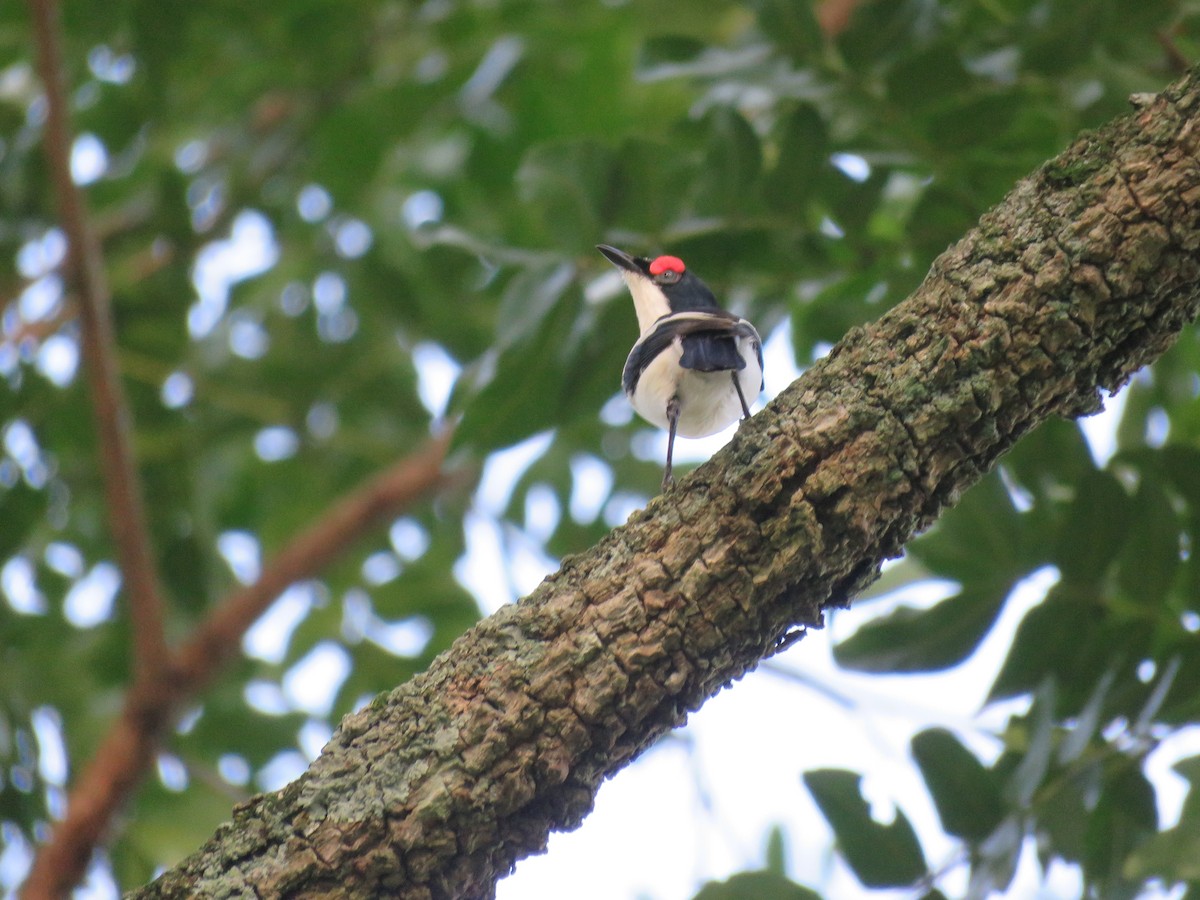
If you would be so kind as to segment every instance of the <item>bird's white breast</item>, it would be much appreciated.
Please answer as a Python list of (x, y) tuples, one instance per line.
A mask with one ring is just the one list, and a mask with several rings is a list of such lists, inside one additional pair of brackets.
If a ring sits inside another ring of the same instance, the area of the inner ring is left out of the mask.
[[(641, 373), (631, 400), (636, 411), (649, 422), (665, 430), (670, 428), (666, 413), (668, 403), (673, 396), (679, 397), (680, 407), (677, 434), (682, 437), (697, 438), (717, 433), (737, 421), (742, 415), (742, 408), (729, 371), (703, 372), (681, 367), (682, 343), (677, 337), (671, 345), (657, 355)], [(748, 365), (736, 374), (747, 404), (753, 404), (761, 389), (762, 373), (751, 338), (738, 338), (738, 350)]]

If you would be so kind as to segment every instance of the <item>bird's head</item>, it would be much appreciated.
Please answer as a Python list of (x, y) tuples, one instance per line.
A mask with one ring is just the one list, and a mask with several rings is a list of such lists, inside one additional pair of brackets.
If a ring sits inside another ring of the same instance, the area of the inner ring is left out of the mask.
[(621, 273), (633, 297), (640, 329), (644, 333), (658, 319), (665, 315), (682, 311), (715, 309), (720, 308), (711, 290), (696, 276), (692, 273), (678, 257), (666, 255), (650, 258), (633, 256), (617, 248), (603, 244), (596, 247)]

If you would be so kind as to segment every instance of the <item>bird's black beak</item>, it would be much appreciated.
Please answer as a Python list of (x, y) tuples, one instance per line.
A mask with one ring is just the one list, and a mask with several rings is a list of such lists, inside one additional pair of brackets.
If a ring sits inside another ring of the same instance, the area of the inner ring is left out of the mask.
[(638, 258), (610, 245), (601, 244), (596, 247), (604, 256), (618, 268), (624, 270), (648, 277), (647, 261)]

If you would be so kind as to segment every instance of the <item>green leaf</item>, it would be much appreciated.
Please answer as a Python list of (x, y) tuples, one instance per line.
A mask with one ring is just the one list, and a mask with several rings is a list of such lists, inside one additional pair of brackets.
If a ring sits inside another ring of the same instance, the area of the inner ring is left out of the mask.
[(1023, 521), (999, 475), (991, 473), (965, 493), (959, 504), (942, 518), (931, 532), (912, 543), (908, 550), (933, 572), (964, 584), (987, 582), (996, 584), (1009, 583), (1025, 573), (1031, 561), (1024, 552)]
[(694, 181), (697, 160), (680, 150), (679, 143), (663, 139), (651, 140), (641, 136), (631, 136), (622, 143), (618, 151), (614, 220), (637, 232), (653, 235), (663, 228), (663, 224), (675, 221), (681, 217), (681, 210)]
[(919, 768), (936, 807), (944, 829), (947, 833), (971, 842), (980, 842), (998, 826), (1006, 811), (995, 776), (950, 731), (938, 728), (924, 730), (913, 737), (911, 748), (913, 757)]
[(1161, 448), (1157, 455), (1166, 476), (1172, 485), (1183, 497), (1194, 514), (1200, 513), (1200, 449), (1184, 445), (1170, 444)]
[(860, 793), (861, 776), (853, 772), (837, 769), (823, 769), (804, 773), (803, 780), (822, 813), (833, 829), (839, 849), (850, 867), (865, 886), (873, 888), (910, 886), (926, 874), (927, 865), (917, 836), (906, 816), (897, 808), (892, 824), (885, 825), (872, 820), (869, 807)]
[(296, 734), (304, 723), (304, 716), (296, 712), (277, 716), (264, 714), (248, 706), (240, 690), (224, 688), (205, 698), (202, 714), (187, 736), (185, 745), (193, 752), (197, 752), (212, 766), (223, 753), (235, 753), (241, 756), (255, 769), (261, 767), (283, 748), (294, 744)]
[(961, 663), (978, 647), (997, 619), (1010, 589), (1008, 584), (982, 586), (965, 586), (955, 595), (924, 609), (902, 606), (885, 615), (869, 620), (848, 638), (835, 646), (833, 655), (840, 666), (867, 672), (918, 672), (943, 670)]
[(1094, 693), (1096, 686), (1110, 671), (1116, 674), (1108, 714), (1116, 711), (1133, 718), (1145, 702), (1146, 689), (1136, 680), (1135, 669), (1140, 660), (1154, 654), (1155, 619), (1135, 614), (1131, 617), (1116, 614), (1097, 599), (1091, 589), (1061, 582), (1052, 587), (1043, 602), (1029, 611), (1019, 626), (1006, 659), (989, 693), (989, 701), (1034, 691), (1045, 678), (1053, 678), (1060, 692), (1058, 709), (1062, 716), (1078, 716)]
[(1064, 581), (1092, 584), (1099, 582), (1123, 547), (1132, 517), (1131, 502), (1124, 489), (1114, 476), (1107, 472), (1095, 471), (1087, 474), (1079, 483), (1055, 550), (1055, 559)]
[(373, 97), (373, 102), (336, 105), (319, 124), (318, 140), (314, 142), (315, 158), (312, 163), (315, 179), (328, 188), (336, 198), (353, 198), (363, 187), (360, 173), (373, 171), (390, 143), (391, 132), (387, 104)]
[(756, 193), (753, 189), (761, 168), (761, 152), (759, 139), (747, 121), (738, 113), (726, 108), (719, 108), (707, 116), (701, 126), (707, 130), (707, 145), (702, 169), (699, 178), (697, 203), (702, 214), (735, 218), (747, 210), (748, 202)]
[(766, 852), (766, 870), (782, 877), (787, 876), (785, 836), (783, 828), (777, 825), (769, 831)]
[(796, 62), (804, 62), (823, 47), (824, 39), (815, 15), (816, 4), (783, 0), (756, 0), (755, 5), (761, 30), (771, 36), (773, 42)]
[(451, 406), (463, 410), (463, 419), (454, 437), (455, 447), (472, 446), (478, 450), (492, 450), (508, 446), (544, 430), (565, 427), (580, 420), (594, 422), (599, 409), (619, 390), (621, 366), (638, 330), (630, 303), (626, 299), (602, 304), (587, 303), (580, 294), (578, 284), (563, 277), (564, 270), (556, 268), (546, 272), (546, 281), (535, 289), (536, 281), (527, 282), (530, 290), (545, 290), (546, 296), (532, 302), (545, 307), (532, 334), (512, 335), (514, 343), (506, 348), (493, 347), (456, 385)]
[(1006, 786), (1005, 793), (1017, 805), (1022, 808), (1028, 807), (1035, 793), (1042, 785), (1049, 770), (1054, 741), (1056, 692), (1053, 681), (1047, 679), (1038, 689), (1032, 708), (1022, 720), (1025, 741), (1018, 752), (1020, 761), (1012, 773)]
[(17, 552), (30, 537), (30, 533), (39, 523), (46, 510), (47, 501), (46, 492), (32, 489), (21, 480), (12, 486), (6, 488), (0, 487), (0, 519), (4, 524), (0, 531), (0, 561), (6, 561)]
[(1021, 111), (1025, 98), (1016, 92), (1000, 93), (964, 96), (963, 102), (954, 102), (935, 112), (926, 119), (927, 133), (943, 143), (944, 148), (960, 152), (987, 143), (981, 136), (985, 134), (998, 134), (1008, 129), (1013, 121)]
[(945, 98), (960, 91), (971, 79), (960, 59), (961, 51), (959, 47), (947, 42), (932, 45), (909, 57), (893, 68), (887, 89), (891, 99), (901, 106), (909, 107), (918, 114), (928, 108), (944, 102)]
[[(778, 157), (765, 182), (767, 202), (774, 208), (798, 216), (812, 193), (816, 182), (828, 165), (829, 152), (826, 125), (819, 111), (811, 104), (799, 104), (782, 123), (778, 140)], [(788, 4), (797, 7), (804, 4)]]
[(574, 277), (574, 267), (558, 261), (553, 261), (544, 266), (531, 266), (518, 271), (509, 282), (500, 300), (497, 312), (496, 340), (493, 346), (503, 349), (516, 345), (536, 334), (538, 328), (562, 298)]
[(708, 47), (705, 43), (693, 37), (676, 34), (651, 36), (641, 44), (636, 64), (638, 70), (643, 78), (661, 77), (666, 74), (678, 71), (678, 67), (686, 66), (691, 67), (698, 64), (698, 60)]
[(808, 888), (795, 883), (774, 872), (768, 871), (740, 872), (721, 882), (707, 882), (695, 896), (694, 900), (820, 900), (820, 895)]
[(544, 235), (563, 250), (575, 253), (588, 250), (603, 232), (612, 205), (615, 170), (612, 152), (604, 145), (590, 141), (570, 141), (535, 146), (527, 152), (515, 177), (521, 200), (531, 206), (540, 220)]
[(1141, 482), (1132, 502), (1132, 514), (1127, 538), (1117, 559), (1117, 581), (1127, 597), (1136, 603), (1154, 607), (1160, 605), (1174, 584), (1175, 577), (1182, 564), (1180, 522), (1172, 504), (1151, 472), (1143, 471)]
[(1140, 737), (1148, 736), (1152, 728), (1159, 719), (1160, 713), (1183, 665), (1183, 658), (1179, 653), (1170, 657), (1158, 672), (1154, 685), (1136, 719), (1131, 725), (1130, 732)]
[(908, 231), (908, 237), (923, 258), (931, 259), (944, 250), (949, 239), (961, 234), (973, 224), (977, 215), (976, 206), (951, 186), (935, 181), (924, 191), (911, 214), (911, 226)]
[(1157, 831), (1158, 821), (1155, 789), (1142, 771), (1139, 759), (1125, 761), (1105, 778), (1099, 801), (1087, 824), (1084, 860), (1084, 871), (1089, 880), (1105, 885), (1104, 894), (1112, 897), (1123, 891), (1129, 897), (1137, 893), (1137, 883), (1128, 881), (1122, 872), (1129, 855)]
[(1095, 468), (1088, 446), (1078, 422), (1052, 417), (1021, 440), (1003, 462), (1004, 467), (1013, 473), (1015, 480), (1042, 501), (1049, 501), (1059, 496), (1066, 487), (1073, 486)]
[(1099, 764), (1093, 763), (1059, 773), (1042, 787), (1034, 811), (1038, 831), (1045, 835), (1045, 844), (1053, 849), (1054, 855), (1071, 862), (1081, 863), (1085, 855), (1090, 812), (1100, 787), (1101, 768)]
[(872, 3), (856, 7), (852, 27), (838, 37), (838, 45), (852, 71), (870, 71), (883, 60), (891, 62), (898, 56), (913, 53), (912, 47), (927, 33), (924, 4), (910, 2)]
[(1006, 891), (1015, 875), (1018, 862), (1022, 851), (1025, 832), (1023, 817), (1010, 814), (976, 850), (977, 856), (971, 867), (967, 896), (974, 897), (985, 897)]
[(571, 311), (564, 308), (566, 304), (558, 304), (545, 319), (535, 335), (505, 352), (493, 352), (489, 354), (494, 370), (490, 380), (469, 400), (454, 438), (456, 446), (474, 446), (481, 450), (490, 450), (510, 445), (557, 424), (557, 413), (564, 398), (564, 377), (557, 351), (566, 337)]
[[(818, 184), (818, 199), (828, 205), (828, 217), (853, 240), (865, 239), (870, 224), (883, 201), (883, 195), (888, 182), (888, 167), (881, 165), (872, 167), (865, 181), (851, 177), (835, 166)], [(895, 271), (886, 273), (863, 266), (847, 270), (851, 273), (871, 276), (876, 279), (889, 283), (902, 281), (901, 272)], [(890, 302), (894, 303), (905, 295), (898, 292)]]
[(1145, 881), (1151, 878), (1159, 878), (1169, 883), (1200, 881), (1200, 823), (1193, 818), (1186, 825), (1182, 822), (1177, 826), (1150, 837), (1128, 857), (1122, 871), (1127, 878)]
[(1089, 639), (1096, 628), (1097, 610), (1094, 604), (1057, 599), (1053, 589), (1045, 601), (1031, 609), (1021, 621), (1004, 663), (989, 693), (988, 702), (1033, 691), (1049, 674), (1061, 672), (1072, 665), (1082, 641)]
[(1075, 722), (1074, 726), (1068, 731), (1059, 747), (1058, 760), (1059, 764), (1067, 764), (1075, 761), (1081, 757), (1099, 728), (1109, 691), (1115, 679), (1115, 671), (1109, 670), (1098, 682), (1090, 698)]
[(1172, 768), (1189, 782), (1189, 790), (1184, 802), (1178, 823), (1171, 828), (1149, 837), (1129, 854), (1121, 873), (1127, 878), (1145, 880), (1155, 876), (1169, 882), (1200, 881), (1200, 789), (1200, 756), (1193, 756), (1176, 762)]
[(846, 274), (822, 289), (813, 300), (799, 310), (799, 324), (806, 338), (814, 342), (835, 343), (853, 326), (862, 324), (872, 318), (874, 310), (864, 299), (885, 290), (887, 286), (875, 272)]
[(123, 842), (124, 852), (130, 855), (120, 864), (124, 875), (134, 883), (148, 881), (153, 875), (155, 862), (173, 864), (195, 849), (196, 833), (207, 833), (228, 817), (238, 794), (236, 790), (226, 793), (206, 784), (198, 784), (189, 790), (178, 792), (168, 790), (156, 779), (151, 777), (134, 798), (136, 816), (131, 817), (131, 826)]

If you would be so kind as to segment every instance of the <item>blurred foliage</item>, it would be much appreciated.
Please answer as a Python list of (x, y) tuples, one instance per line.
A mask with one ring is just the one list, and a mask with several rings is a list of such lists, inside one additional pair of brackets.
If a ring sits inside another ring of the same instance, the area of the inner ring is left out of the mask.
[(767, 863), (765, 869), (738, 873), (721, 882), (710, 882), (704, 885), (695, 896), (695, 900), (819, 900), (820, 895), (811, 889), (790, 880), (786, 877), (785, 838), (782, 829), (776, 827), (770, 832), (766, 849)]
[[(821, 16), (839, 6), (777, 0), (556, 4), (527, 2), (78, 3), (64, 10), (79, 167), (104, 245), (154, 536), (177, 639), (335, 497), (427, 436), (450, 380), (459, 452), (479, 460), (541, 434), (512, 491), (427, 503), (285, 602), (240, 660), (183, 718), (154, 781), (137, 795), (107, 860), (122, 884), (133, 885), (200, 842), (240, 795), (293, 772), (347, 709), (420, 670), (479, 614), (476, 600), (459, 579), (472, 523), (486, 522), (508, 561), (508, 595), (530, 588), (518, 573), (592, 544), (656, 491), (659, 446), (617, 397), (622, 363), (637, 329), (627, 300), (594, 243), (680, 254), (766, 335), (786, 323), (802, 367), (853, 325), (876, 317), (918, 284), (931, 260), (1011, 187), (1080, 132), (1125, 111), (1129, 93), (1160, 89), (1198, 49), (1200, 10), (1191, 0), (902, 0), (852, 3), (844, 29)], [(1200, 556), (1191, 551), (1200, 521), (1200, 342), (1193, 331), (1129, 389), (1116, 456), (1098, 466), (1074, 423), (1050, 422), (910, 550), (891, 582), (950, 579), (956, 593), (929, 608), (889, 608), (838, 647), (844, 666), (882, 674), (945, 670), (973, 655), (1024, 578), (1051, 565), (1058, 580), (1020, 625), (991, 697), (1024, 700), (986, 757), (948, 731), (922, 732), (912, 754), (977, 896), (1009, 884), (1026, 835), (1036, 836), (1040, 859), (1079, 865), (1089, 896), (1132, 897), (1149, 878), (1194, 884), (1199, 802), (1190, 794), (1179, 824), (1161, 832), (1144, 760), (1163, 740), (1200, 720)], [(43, 118), (23, 4), (0, 6), (0, 590), (0, 841), (32, 840), (63, 805), (62, 773), (38, 762), (61, 733), (72, 772), (91, 754), (116, 709), (128, 673), (128, 619), (115, 589), (75, 320), (39, 140)], [(806, 776), (847, 862), (866, 885), (912, 884), (941, 896), (907, 818), (884, 827), (870, 818), (854, 773), (827, 770)], [(704, 889), (712, 896), (800, 896), (780, 867)], [(346, 669), (326, 705), (297, 695), (293, 681), (318, 657)]]

